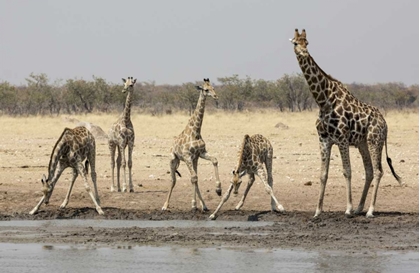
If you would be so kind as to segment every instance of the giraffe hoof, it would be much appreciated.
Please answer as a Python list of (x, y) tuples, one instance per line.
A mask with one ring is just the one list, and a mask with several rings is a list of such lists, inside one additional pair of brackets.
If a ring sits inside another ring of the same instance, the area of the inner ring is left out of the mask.
[(216, 218), (217, 217), (213, 214), (209, 216), (210, 221), (211, 220), (215, 220)]
[(218, 196), (221, 196), (222, 194), (222, 190), (220, 189), (216, 189), (216, 192)]
[(130, 193), (134, 192), (134, 189), (130, 189), (129, 191)]

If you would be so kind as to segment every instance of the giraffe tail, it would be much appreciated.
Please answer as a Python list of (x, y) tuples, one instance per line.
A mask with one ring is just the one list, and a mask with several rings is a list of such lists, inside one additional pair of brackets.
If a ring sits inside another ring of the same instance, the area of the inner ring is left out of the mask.
[(391, 158), (389, 156), (388, 158), (387, 145), (387, 141), (385, 138), (385, 149), (387, 162), (393, 175), (401, 186), (402, 184), (402, 180), (400, 176), (396, 173), (393, 167)]
[(175, 170), (176, 174), (178, 174), (179, 177), (182, 177), (178, 170)]
[(87, 175), (89, 172), (89, 162), (87, 159), (85, 162), (85, 169)]

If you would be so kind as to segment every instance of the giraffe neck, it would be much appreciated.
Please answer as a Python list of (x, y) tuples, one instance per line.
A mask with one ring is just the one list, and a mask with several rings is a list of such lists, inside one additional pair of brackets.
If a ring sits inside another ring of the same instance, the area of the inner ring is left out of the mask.
[(326, 105), (330, 104), (331, 94), (335, 85), (341, 85), (341, 83), (326, 73), (320, 68), (312, 57), (308, 54), (305, 56), (297, 55), (299, 65), (308, 84), (311, 92), (316, 102), (322, 110)]
[(52, 152), (50, 158), (48, 169), (48, 182), (51, 182), (54, 176), (59, 160), (61, 156), (62, 150), (64, 146), (66, 143), (66, 139), (65, 135), (69, 132), (71, 132), (71, 129), (67, 128), (66, 127), (60, 137), (55, 144)]
[(245, 137), (244, 137), (241, 149), (239, 150), (238, 157), (238, 161), (236, 166), (236, 170), (234, 170), (238, 173), (241, 172), (243, 165), (243, 160), (247, 152), (246, 153), (247, 144), (249, 140), (249, 135), (245, 135)]
[(187, 126), (188, 127), (192, 129), (190, 130), (194, 133), (199, 134), (201, 133), (201, 128), (203, 120), (205, 108), (205, 105), (206, 97), (201, 91), (200, 94), (197, 104), (196, 108), (193, 113), (191, 117)]
[(123, 119), (126, 124), (130, 122), (131, 107), (132, 103), (132, 90), (127, 90), (128, 93), (126, 98), (125, 107), (123, 111), (123, 116), (122, 114)]

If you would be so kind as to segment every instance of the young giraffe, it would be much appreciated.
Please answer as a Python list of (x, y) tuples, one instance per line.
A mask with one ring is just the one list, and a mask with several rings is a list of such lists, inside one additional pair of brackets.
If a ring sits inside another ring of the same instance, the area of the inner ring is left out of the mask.
[[(65, 199), (59, 208), (65, 208), (68, 203), (72, 188), (77, 177), (80, 174), (83, 178), (85, 182), (85, 187), (94, 202), (97, 212), (102, 215), (104, 214), (100, 206), (100, 202), (96, 182), (95, 159), (96, 146), (94, 137), (85, 127), (81, 126), (73, 129), (65, 128), (63, 132), (53, 148), (50, 158), (48, 169), (48, 178), (46, 178), (44, 174), (41, 181), (43, 186), (43, 196), (39, 202), (30, 213), (31, 215), (36, 213), (43, 202), (47, 205), (57, 182), (62, 173), (66, 168), (71, 167), (73, 171), (73, 176)], [(91, 176), (94, 188), (94, 194), (91, 190), (87, 181), (88, 165), (91, 167)], [(83, 161), (85, 161), (85, 165), (83, 165)]]
[(180, 135), (175, 139), (174, 144), (171, 150), (171, 158), (170, 162), (171, 176), (172, 183), (166, 200), (161, 210), (167, 210), (170, 198), (174, 187), (176, 183), (176, 179), (175, 172), (180, 176), (180, 175), (177, 169), (181, 160), (185, 162), (191, 174), (191, 181), (193, 188), (192, 208), (196, 210), (196, 196), (197, 194), (204, 212), (208, 210), (201, 196), (198, 186), (197, 165), (199, 157), (212, 162), (214, 167), (216, 182), (216, 192), (220, 197), (221, 193), (221, 185), (218, 172), (218, 162), (216, 158), (208, 154), (206, 150), (205, 143), (201, 135), (201, 128), (204, 114), (206, 97), (209, 96), (216, 100), (218, 99), (213, 87), (207, 77), (204, 82), (203, 86), (196, 86), (197, 90), (199, 90), (200, 94), (196, 108), (191, 117), (187, 125)]
[[(271, 210), (276, 211), (283, 212), (284, 210), (283, 206), (278, 202), (273, 193), (272, 163), (273, 153), (273, 149), (271, 144), (268, 139), (261, 135), (258, 134), (251, 136), (245, 134), (242, 145), (238, 153), (238, 161), (236, 166), (232, 173), (233, 175), (230, 186), (216, 209), (210, 216), (209, 218), (213, 220), (222, 206), (228, 199), (233, 188), (236, 195), (242, 182), (241, 177), (248, 173), (249, 179), (247, 187), (240, 201), (236, 207), (238, 211), (243, 205), (246, 197), (255, 180), (255, 174), (261, 179), (264, 184), (266, 192), (271, 195)], [(266, 171), (264, 168), (265, 164)]]
[[(136, 79), (133, 80), (133, 76), (126, 79), (122, 79), (124, 86), (122, 92), (127, 94), (125, 105), (123, 112), (119, 119), (112, 126), (108, 134), (108, 142), (111, 158), (112, 179), (111, 192), (117, 191), (121, 192), (120, 183), (120, 169), (122, 165), (124, 175), (123, 192), (127, 192), (126, 183), (126, 166), (125, 149), (128, 145), (128, 158), (129, 182), (129, 192), (134, 192), (132, 180), (132, 153), (134, 145), (135, 135), (133, 126), (130, 117), (132, 101), (132, 95)], [(115, 150), (118, 149), (118, 155), (116, 160), (117, 166), (117, 189), (115, 189), (114, 179), (115, 157)]]
[(376, 107), (361, 102), (350, 93), (342, 83), (324, 72), (316, 63), (307, 50), (308, 43), (304, 29), (300, 35), (296, 28), (294, 38), (289, 40), (294, 44), (294, 49), (298, 62), (310, 88), (312, 94), (320, 110), (316, 125), (318, 133), (321, 153), (321, 185), (318, 204), (315, 213), (315, 217), (319, 216), (323, 209), (323, 200), (328, 174), (331, 149), (334, 144), (338, 145), (342, 160), (344, 177), (346, 178), (347, 196), (347, 204), (346, 215), (351, 215), (352, 211), (351, 178), (351, 171), (349, 151), (350, 145), (358, 148), (363, 160), (365, 171), (365, 184), (359, 205), (355, 213), (358, 214), (362, 212), (371, 182), (375, 179), (371, 203), (366, 216), (373, 217), (378, 188), (383, 172), (381, 161), (383, 147), (385, 143), (386, 158), (392, 173), (401, 185), (401, 179), (395, 172), (387, 152), (387, 125), (385, 119)]

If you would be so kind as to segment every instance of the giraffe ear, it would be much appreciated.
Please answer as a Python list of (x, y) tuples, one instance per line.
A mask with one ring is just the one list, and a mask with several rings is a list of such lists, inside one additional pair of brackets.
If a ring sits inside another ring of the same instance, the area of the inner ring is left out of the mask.
[(203, 88), (202, 86), (196, 86), (196, 89), (200, 91), (204, 89)]
[(44, 173), (41, 180), (41, 182), (44, 186), (44, 183), (48, 182), (47, 181), (47, 179)]
[(122, 78), (123, 83), (126, 83), (126, 79)]
[(131, 82), (134, 84), (135, 84), (137, 79), (135, 79)]
[(299, 33), (297, 27), (295, 30), (294, 39), (297, 39), (299, 37)]

